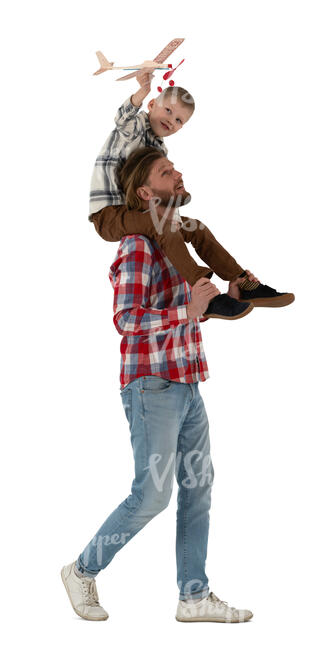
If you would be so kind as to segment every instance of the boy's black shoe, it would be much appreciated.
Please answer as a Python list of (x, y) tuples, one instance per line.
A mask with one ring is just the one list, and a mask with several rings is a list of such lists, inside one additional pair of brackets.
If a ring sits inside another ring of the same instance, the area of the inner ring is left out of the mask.
[(281, 293), (266, 285), (260, 283), (254, 290), (249, 290), (241, 289), (239, 301), (243, 304), (249, 300), (254, 306), (265, 307), (282, 307), (291, 304), (295, 299), (294, 293)]
[(227, 319), (234, 320), (245, 316), (252, 311), (254, 305), (249, 302), (239, 301), (233, 298), (226, 293), (224, 294), (220, 294), (211, 300), (206, 311), (203, 315), (203, 317)]

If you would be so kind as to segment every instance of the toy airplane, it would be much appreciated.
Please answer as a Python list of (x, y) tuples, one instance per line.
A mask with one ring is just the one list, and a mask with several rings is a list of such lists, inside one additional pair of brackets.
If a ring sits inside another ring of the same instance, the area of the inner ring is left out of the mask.
[(133, 70), (135, 71), (117, 79), (118, 80), (124, 80), (132, 78), (136, 76), (136, 71), (141, 70), (147, 70), (152, 71), (156, 69), (165, 70), (171, 69), (164, 75), (167, 79), (172, 75), (176, 68), (172, 70), (172, 64), (164, 64), (164, 62), (184, 40), (178, 38), (173, 40), (151, 61), (148, 60), (139, 65), (123, 66), (117, 66), (115, 67), (113, 62), (109, 62), (100, 50), (96, 53), (101, 67), (93, 75), (97, 75), (109, 70)]

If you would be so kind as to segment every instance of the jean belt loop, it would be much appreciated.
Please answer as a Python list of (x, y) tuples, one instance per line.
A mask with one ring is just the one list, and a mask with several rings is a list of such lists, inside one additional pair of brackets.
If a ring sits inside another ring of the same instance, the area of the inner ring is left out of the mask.
[(143, 390), (144, 380), (144, 376), (140, 376), (137, 383), (138, 383), (137, 388), (139, 392), (142, 392)]

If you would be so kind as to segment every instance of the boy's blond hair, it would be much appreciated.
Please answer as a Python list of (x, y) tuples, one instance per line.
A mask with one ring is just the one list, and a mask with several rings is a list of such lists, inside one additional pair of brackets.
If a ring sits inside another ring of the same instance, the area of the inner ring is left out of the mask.
[(188, 91), (181, 87), (177, 86), (170, 86), (165, 89), (160, 94), (157, 99), (157, 102), (162, 105), (164, 99), (169, 98), (171, 103), (175, 103), (178, 101), (186, 108), (190, 109), (192, 115), (195, 109), (195, 104), (194, 100), (192, 96)]

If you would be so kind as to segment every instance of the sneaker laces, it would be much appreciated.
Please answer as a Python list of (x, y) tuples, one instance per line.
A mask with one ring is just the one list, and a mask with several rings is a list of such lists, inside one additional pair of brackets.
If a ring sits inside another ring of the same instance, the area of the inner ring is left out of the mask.
[(208, 594), (208, 600), (209, 600), (216, 606), (220, 605), (224, 606), (234, 612), (237, 609), (234, 607), (229, 607), (228, 603), (229, 602), (220, 600), (213, 592), (210, 592), (209, 596)]
[(260, 284), (260, 282), (258, 281), (251, 281), (249, 280), (247, 275), (245, 275), (243, 279), (243, 282), (240, 283), (240, 290), (252, 291), (256, 289)]
[(85, 599), (85, 604), (92, 606), (100, 606), (96, 585), (95, 578), (91, 579), (81, 578), (82, 582), (84, 595)]

